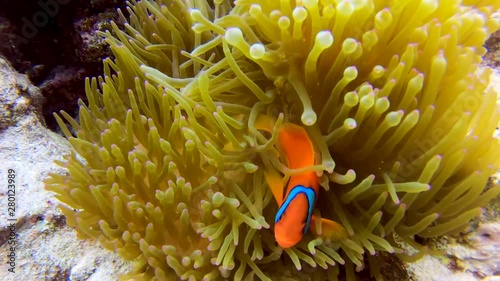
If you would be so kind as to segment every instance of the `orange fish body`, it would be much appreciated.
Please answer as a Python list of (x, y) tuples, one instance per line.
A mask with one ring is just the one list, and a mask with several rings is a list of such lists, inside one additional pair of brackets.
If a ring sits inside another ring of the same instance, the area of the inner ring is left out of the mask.
[[(275, 220), (275, 226), (274, 230), (276, 240), (282, 248), (289, 248), (298, 243), (307, 232), (309, 228), (313, 229), (315, 227), (311, 223), (315, 221), (313, 214), (313, 210), (316, 203), (319, 192), (319, 180), (316, 172), (312, 171), (302, 173), (291, 176), (286, 188), (286, 192), (283, 197), (283, 188), (284, 184), (278, 173), (274, 171), (266, 171), (266, 179), (279, 206)], [(306, 131), (300, 126), (290, 123), (286, 123), (279, 128), (278, 142), (285, 155), (290, 169), (298, 169), (315, 165), (315, 154), (313, 145), (308, 136)], [(345, 229), (339, 224), (329, 220), (321, 219), (323, 233), (331, 236), (326, 238), (337, 238), (347, 236)], [(265, 121), (261, 120), (261, 124), (271, 124), (268, 120)], [(273, 131), (268, 127), (259, 127), (268, 131)]]
[[(275, 221), (275, 236), (276, 240), (281, 247), (286, 248), (292, 247), (299, 242), (307, 231), (310, 225), (312, 215), (312, 211), (316, 202), (316, 195), (319, 190), (319, 183), (318, 178), (315, 172), (308, 172), (292, 176), (287, 184), (285, 197), (278, 210)], [(303, 128), (294, 124), (289, 123), (284, 125), (280, 128), (278, 140), (287, 158), (289, 169), (296, 169), (314, 165), (314, 152), (312, 144)]]

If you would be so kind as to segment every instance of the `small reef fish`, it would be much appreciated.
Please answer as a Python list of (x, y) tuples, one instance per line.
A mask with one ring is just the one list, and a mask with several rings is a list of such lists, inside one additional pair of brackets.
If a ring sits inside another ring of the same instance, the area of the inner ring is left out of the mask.
[[(317, 236), (334, 241), (347, 237), (347, 232), (343, 226), (333, 221), (327, 219), (321, 218), (321, 233), (317, 233), (316, 228), (316, 222), (317, 218), (313, 214), (313, 210), (318, 199), (319, 190), (320, 186), (318, 177), (315, 171), (304, 172), (299, 174), (292, 175), (286, 184), (283, 177), (276, 171), (268, 169), (265, 173), (266, 180), (279, 206), (279, 208), (276, 214), (274, 232), (277, 243), (283, 248), (290, 248), (297, 244), (307, 232), (310, 229)], [(298, 169), (315, 165), (315, 153), (313, 145), (304, 128), (298, 125), (291, 123), (283, 123), (279, 129), (278, 136), (278, 145), (286, 158), (289, 169)], [(257, 118), (255, 125), (257, 129), (272, 132), (274, 125), (274, 120), (270, 117), (266, 115), (262, 115)], [(285, 195), (283, 188), (286, 186)]]

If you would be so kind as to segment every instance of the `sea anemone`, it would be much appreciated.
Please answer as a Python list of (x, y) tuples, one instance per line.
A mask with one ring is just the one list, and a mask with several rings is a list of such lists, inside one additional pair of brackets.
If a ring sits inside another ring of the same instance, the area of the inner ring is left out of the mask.
[[(415, 237), (433, 237), (461, 230), (480, 211), (480, 207), (500, 193), (499, 185), (486, 188), (489, 176), (499, 167), (500, 144), (492, 135), (500, 118), (495, 92), (488, 88), (490, 69), (479, 71), (478, 66), (486, 51), (481, 45), (500, 25), (491, 15), (500, 8), (500, 1), (415, 0), (395, 1), (372, 0), (340, 1), (327, 0), (277, 1), (238, 0), (233, 3), (228, 1), (130, 0), (127, 18), (120, 12), (123, 31), (113, 23), (113, 30), (103, 34), (115, 57), (104, 59), (104, 76), (85, 80), (88, 104), (80, 101), (79, 122), (64, 112), (60, 112), (72, 129), (56, 114), (57, 120), (74, 150), (57, 164), (68, 169), (66, 175), (51, 174), (45, 184), (66, 205), (60, 205), (69, 225), (75, 227), (80, 238), (96, 238), (105, 247), (133, 262), (133, 271), (122, 279), (149, 280), (217, 280), (225, 278), (271, 280), (270, 276), (293, 270), (307, 270), (315, 280), (336, 280), (341, 269), (349, 281), (368, 263), (372, 277), (381, 278), (375, 255), (381, 252), (393, 253), (406, 260), (416, 259), (430, 250), (414, 241)], [(283, 250), (275, 244), (272, 227), (277, 207), (264, 179), (264, 170), (274, 168), (288, 176), (296, 172), (287, 168), (275, 148), (277, 127), (284, 121), (304, 125), (318, 152), (318, 164), (310, 168), (320, 175), (322, 190), (318, 202), (320, 215), (341, 222), (350, 236), (339, 241), (327, 241), (310, 233), (293, 248)], [(255, 120), (260, 113), (278, 117), (273, 134), (267, 135), (255, 128)]]

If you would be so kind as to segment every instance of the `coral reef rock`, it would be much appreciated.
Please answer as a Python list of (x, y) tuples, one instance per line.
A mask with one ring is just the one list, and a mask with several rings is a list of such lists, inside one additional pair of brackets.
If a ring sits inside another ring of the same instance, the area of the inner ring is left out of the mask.
[[(96, 242), (77, 240), (75, 232), (67, 225), (64, 217), (56, 206), (56, 201), (52, 193), (44, 190), (42, 180), (48, 173), (61, 170), (52, 162), (70, 151), (67, 141), (44, 127), (36, 110), (36, 105), (39, 101), (38, 89), (31, 85), (26, 77), (14, 71), (4, 59), (0, 57), (0, 110), (1, 114), (0, 143), (0, 155), (1, 163), (0, 177), (2, 184), (7, 182), (8, 169), (15, 170), (15, 205), (15, 229), (16, 241), (14, 273), (9, 272), (10, 265), (5, 262), (0, 263), (1, 280), (7, 281), (13, 280), (117, 280), (118, 275), (128, 270), (127, 265), (113, 253), (103, 250)], [(0, 193), (0, 255), (5, 258), (10, 251), (9, 239), (11, 232), (7, 209), (8, 195), (3, 187)]]

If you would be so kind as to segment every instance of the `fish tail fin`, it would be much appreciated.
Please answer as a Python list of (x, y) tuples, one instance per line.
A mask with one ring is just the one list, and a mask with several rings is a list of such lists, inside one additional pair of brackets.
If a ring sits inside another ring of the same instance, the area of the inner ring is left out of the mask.
[(283, 177), (276, 171), (272, 169), (269, 169), (264, 172), (265, 178), (272, 192), (274, 197), (278, 204), (280, 207), (283, 201), (283, 192), (284, 184)]
[(345, 228), (340, 224), (334, 221), (328, 219), (322, 218), (319, 219), (315, 216), (313, 216), (311, 226), (310, 224), (310, 229), (314, 235), (323, 238), (324, 240), (337, 241), (341, 240), (348, 237), (348, 234)]

